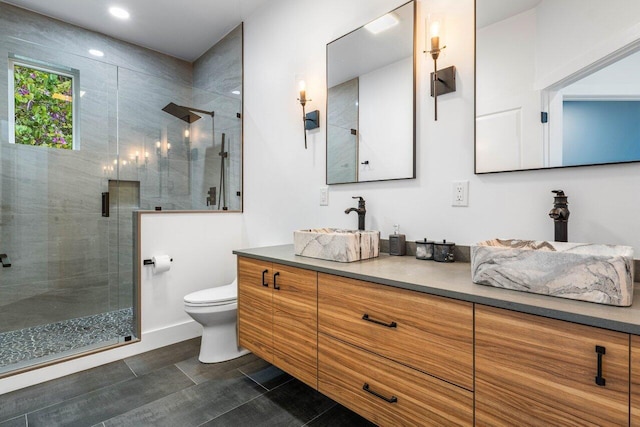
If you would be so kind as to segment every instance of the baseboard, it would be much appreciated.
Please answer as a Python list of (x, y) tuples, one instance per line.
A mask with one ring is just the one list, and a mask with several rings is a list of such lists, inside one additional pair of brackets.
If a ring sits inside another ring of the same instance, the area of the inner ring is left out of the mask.
[(34, 385), (116, 361), (152, 350), (199, 336), (202, 332), (202, 328), (196, 321), (190, 320), (185, 322), (158, 329), (143, 332), (141, 341), (81, 357), (8, 377), (0, 380), (0, 395)]

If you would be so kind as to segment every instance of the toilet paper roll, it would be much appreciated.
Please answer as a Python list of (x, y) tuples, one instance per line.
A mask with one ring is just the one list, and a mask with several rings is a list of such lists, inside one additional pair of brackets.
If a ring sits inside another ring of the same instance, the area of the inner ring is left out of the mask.
[(159, 255), (161, 256), (156, 256), (152, 258), (154, 263), (153, 268), (153, 273), (156, 274), (162, 273), (170, 270), (171, 266), (171, 258), (167, 255)]

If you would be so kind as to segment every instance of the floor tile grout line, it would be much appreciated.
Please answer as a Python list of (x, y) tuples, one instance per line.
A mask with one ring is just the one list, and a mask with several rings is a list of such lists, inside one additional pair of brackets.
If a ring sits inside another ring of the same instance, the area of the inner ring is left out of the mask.
[(291, 377), (290, 379), (280, 384), (269, 390), (270, 391), (276, 390), (281, 387), (295, 380), (295, 378)]
[[(132, 370), (134, 377), (125, 379), (91, 390), (87, 392), (72, 396), (59, 402), (54, 403), (36, 409), (25, 413), (25, 417), (29, 414), (33, 414), (42, 410), (53, 407), (78, 398), (95, 393), (104, 389), (111, 387), (139, 378)], [(120, 360), (131, 370), (131, 369), (126, 363), (123, 358)]]
[[(181, 368), (179, 367), (177, 363), (173, 365), (181, 372), (190, 380), (195, 384), (193, 385), (198, 385), (199, 383), (194, 380), (196, 379), (194, 379)], [(177, 362), (179, 363), (183, 362), (182, 360), (181, 362)]]
[(307, 426), (315, 420), (321, 417), (330, 411), (337, 406), (337, 403), (334, 402), (334, 404), (326, 410), (321, 413), (317, 415), (313, 418), (302, 425), (301, 427), (305, 427)]
[(6, 419), (0, 419), (0, 424), (11, 421), (16, 420), (21, 417), (26, 417), (26, 413), (22, 414), (16, 415), (10, 418)]
[(266, 391), (258, 395), (241, 404), (237, 405), (234, 407), (198, 425), (199, 427), (230, 412), (247, 404), (263, 396), (269, 392), (278, 388), (281, 386), (293, 381), (294, 377), (281, 384), (271, 389), (267, 389), (266, 387), (255, 380), (248, 375), (239, 368), (235, 368), (246, 377), (261, 387)]
[(198, 425), (197, 427), (199, 427), (212, 421), (230, 412), (247, 404), (253, 401), (254, 400), (259, 398), (265, 395), (267, 393), (262, 393), (252, 398), (241, 404), (237, 405), (234, 407), (224, 412), (219, 414), (212, 418)]
[(138, 377), (138, 376), (132, 367), (127, 363), (126, 359), (122, 359), (123, 363), (126, 365), (136, 378)]
[(250, 380), (252, 381), (267, 391), (269, 391), (270, 390), (263, 385), (241, 370), (240, 368), (237, 368), (238, 371)]

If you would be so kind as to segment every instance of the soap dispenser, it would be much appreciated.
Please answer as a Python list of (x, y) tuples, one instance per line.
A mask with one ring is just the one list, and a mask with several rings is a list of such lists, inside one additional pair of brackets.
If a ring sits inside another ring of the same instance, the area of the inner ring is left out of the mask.
[(394, 228), (394, 234), (389, 236), (389, 254), (392, 255), (401, 256), (405, 255), (406, 251), (406, 242), (405, 235), (399, 233), (399, 225), (395, 223)]

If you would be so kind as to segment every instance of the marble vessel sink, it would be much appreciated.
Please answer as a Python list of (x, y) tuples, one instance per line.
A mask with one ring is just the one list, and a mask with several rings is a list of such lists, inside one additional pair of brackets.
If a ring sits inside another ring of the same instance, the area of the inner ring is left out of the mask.
[(622, 246), (536, 241), (495, 239), (478, 243), (471, 247), (471, 266), (473, 283), (565, 298), (619, 306), (630, 306), (633, 299), (633, 248), (626, 246)]
[(322, 228), (320, 229), (311, 229), (294, 231), (294, 248), (295, 254), (303, 256), (341, 262), (352, 262), (377, 257), (379, 256), (380, 231), (374, 231), (344, 230), (332, 228)]

